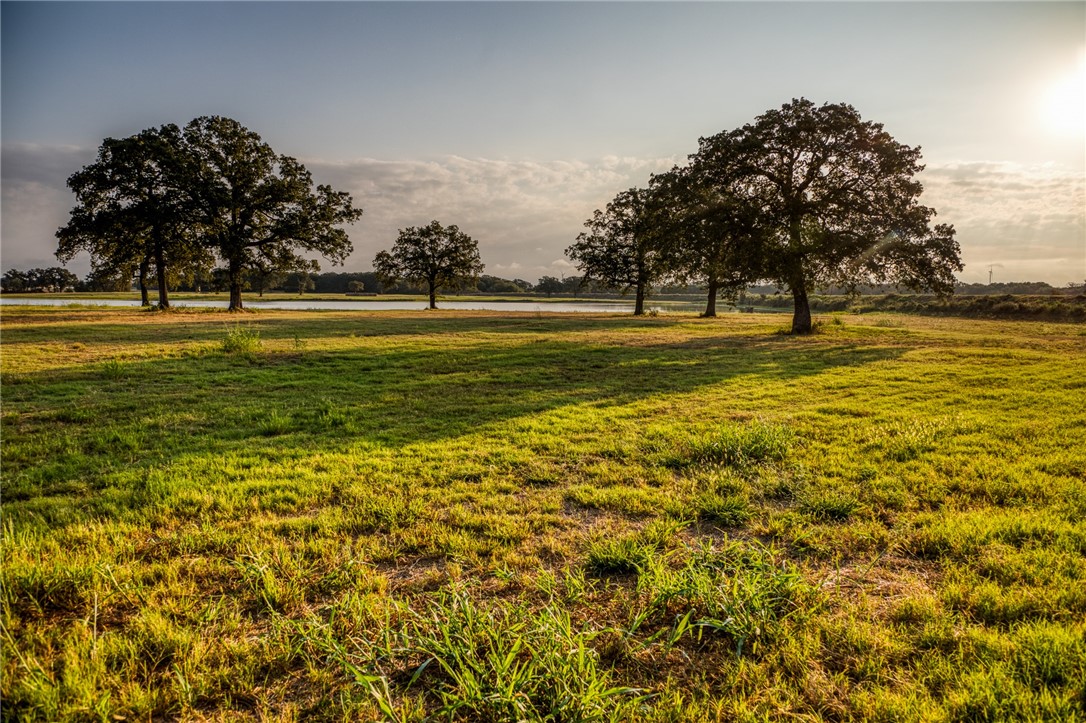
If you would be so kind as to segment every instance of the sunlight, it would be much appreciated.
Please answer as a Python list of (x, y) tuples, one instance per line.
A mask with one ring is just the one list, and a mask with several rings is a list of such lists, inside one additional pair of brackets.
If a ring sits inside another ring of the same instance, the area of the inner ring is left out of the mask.
[(1086, 129), (1086, 50), (1080, 54), (1076, 68), (1049, 86), (1043, 98), (1040, 109), (1041, 114), (1047, 128), (1053, 133), (1081, 135)]

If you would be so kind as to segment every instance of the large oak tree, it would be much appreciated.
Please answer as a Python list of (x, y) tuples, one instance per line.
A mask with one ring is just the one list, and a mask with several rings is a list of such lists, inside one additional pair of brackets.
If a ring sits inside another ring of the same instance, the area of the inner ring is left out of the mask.
[(195, 241), (193, 209), (188, 203), (188, 190), (192, 180), (180, 129), (175, 125), (169, 124), (122, 139), (107, 138), (100, 147), (96, 161), (72, 175), (67, 182), (78, 199), (67, 225), (57, 231), (59, 245), (56, 255), (64, 263), (82, 251), (89, 253), (96, 274), (120, 273), (129, 277), (138, 273), (143, 305), (149, 304), (147, 286), (152, 265), (156, 276), (159, 308), (169, 308), (168, 287), (175, 276), (209, 264), (210, 256)]
[(277, 155), (256, 133), (229, 118), (215, 116), (197, 118), (187, 125), (183, 135), (194, 165), (195, 183), (188, 189), (197, 212), (201, 238), (225, 262), (232, 311), (242, 309), (241, 295), (247, 270), (265, 273), (312, 268), (312, 261), (302, 254), (315, 252), (339, 264), (354, 250), (342, 225), (355, 222), (363, 212), (353, 207), (350, 194), (335, 191), (325, 184), (314, 187), (310, 172), (291, 156)]
[(436, 309), (436, 297), (438, 290), (444, 287), (461, 285), (469, 281), (473, 283), (483, 270), (477, 242), (454, 225), (445, 227), (435, 220), (426, 226), (402, 228), (391, 251), (385, 250), (378, 253), (373, 262), (375, 272), (383, 285), (393, 285), (402, 280), (427, 285), (430, 309)]
[(691, 164), (694, 173), (738, 178), (750, 207), (757, 210), (762, 231), (761, 275), (790, 289), (794, 300), (793, 333), (808, 333), (812, 329), (808, 292), (820, 284), (852, 288), (865, 283), (895, 283), (916, 290), (926, 289), (952, 294), (956, 271), (962, 267), (952, 225), (930, 225), (936, 211), (918, 203), (922, 187), (915, 177), (922, 169), (919, 149), (899, 143), (877, 123), (866, 121), (848, 104), (816, 105), (804, 98), (763, 114), (740, 129), (701, 140)]

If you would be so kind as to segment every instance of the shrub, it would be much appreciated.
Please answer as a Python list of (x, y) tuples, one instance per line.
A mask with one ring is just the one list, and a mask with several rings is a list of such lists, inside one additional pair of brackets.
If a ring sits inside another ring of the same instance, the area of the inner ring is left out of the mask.
[(244, 354), (259, 351), (262, 347), (259, 331), (247, 326), (237, 325), (228, 329), (221, 343), (222, 351), (226, 353)]

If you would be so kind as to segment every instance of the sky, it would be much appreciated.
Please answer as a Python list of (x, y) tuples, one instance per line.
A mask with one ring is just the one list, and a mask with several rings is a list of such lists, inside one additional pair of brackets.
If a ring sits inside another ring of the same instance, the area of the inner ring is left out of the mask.
[[(0, 267), (57, 266), (55, 230), (66, 223), (74, 198), (65, 185), (66, 178), (93, 160), (102, 140), (205, 115), (230, 116), (259, 134), (278, 153), (298, 157), (320, 182), (351, 193), (365, 215), (348, 230), (355, 249), (344, 269), (369, 271), (375, 253), (392, 245), (400, 228), (438, 221), (456, 225), (478, 241), (486, 273), (527, 280), (578, 273), (563, 255), (594, 211), (625, 188), (647, 185), (650, 175), (686, 162), (701, 137), (732, 129), (799, 96), (822, 102), (847, 102), (905, 144), (924, 149), (923, 202), (956, 227), (968, 282), (1032, 280), (1061, 285), (1086, 280), (1086, 3), (802, 2), (477, 2), (12, 2), (0, 1)], [(81, 275), (89, 271), (89, 259), (80, 256), (68, 266)]]

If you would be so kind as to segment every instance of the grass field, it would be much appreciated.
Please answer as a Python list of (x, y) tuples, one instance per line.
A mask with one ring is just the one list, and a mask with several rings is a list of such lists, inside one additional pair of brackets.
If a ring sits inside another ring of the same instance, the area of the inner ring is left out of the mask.
[(1083, 720), (1086, 712), (1086, 333), (1084, 325), (859, 315), (824, 317), (815, 336), (790, 337), (780, 316), (651, 317), (453, 312), (176, 312), (28, 307), (2, 310), (2, 715), (5, 720), (610, 720)]

